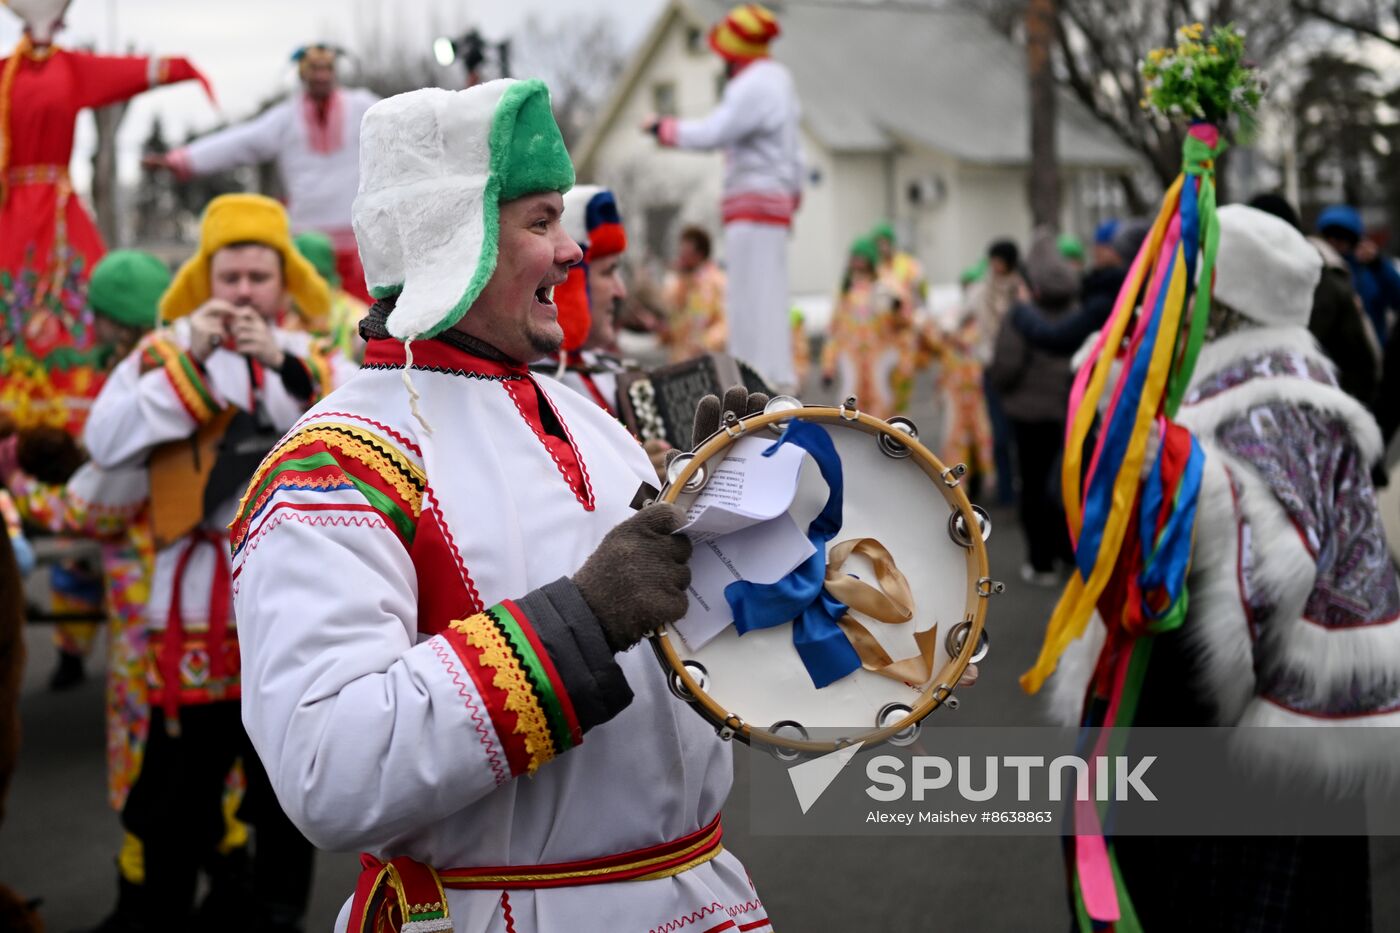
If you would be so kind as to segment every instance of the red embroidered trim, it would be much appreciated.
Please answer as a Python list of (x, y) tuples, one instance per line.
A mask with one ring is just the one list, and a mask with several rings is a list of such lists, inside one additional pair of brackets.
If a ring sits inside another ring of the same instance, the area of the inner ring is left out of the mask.
[(572, 743), (575, 747), (582, 742), (582, 731), (566, 687), (545, 646), (540, 640), (537, 632), (525, 613), (512, 600), (506, 599), (499, 604), (514, 617), (550, 681), (550, 688), (560, 706), (569, 729)]
[(698, 923), (707, 916), (723, 910), (731, 919), (717, 926), (711, 927), (697, 933), (715, 933), (722, 930), (735, 929), (745, 932), (762, 929), (766, 927), (771, 928), (770, 920), (766, 917), (736, 927), (737, 921), (731, 918), (763, 909), (762, 901), (754, 899), (749, 901), (726, 908), (718, 901), (652, 929), (648, 933), (671, 933), (693, 923)]
[(233, 593), (236, 598), (239, 591), (239, 581), (243, 567), (251, 554), (265, 537), (287, 520), (293, 520), (313, 526), (372, 527), (382, 527), (393, 533), (387, 522), (378, 511), (367, 505), (361, 506), (341, 506), (339, 510), (362, 509), (372, 514), (364, 516), (326, 516), (314, 517), (299, 511), (283, 511), (261, 523), (256, 531), (245, 539), (238, 566), (234, 568), (232, 575)]
[(495, 669), (480, 665), (482, 650), (468, 643), (465, 636), (448, 626), (438, 637), (446, 640), (463, 663), (491, 719), (496, 739), (502, 746), (511, 775), (527, 774), (530, 769), (531, 756), (525, 744), (525, 736), (514, 731), (519, 714), (507, 709), (508, 692), (494, 685)]
[(798, 199), (790, 194), (778, 193), (744, 192), (725, 197), (722, 202), (721, 211), (723, 222), (746, 221), (788, 226), (796, 210)]
[[(595, 507), (595, 500), (591, 485), (591, 480), (584, 460), (567, 423), (560, 414), (557, 408), (547, 394), (540, 388), (539, 393), (549, 405), (552, 412), (564, 431), (577, 463), (578, 468), (581, 473), (586, 498), (584, 502), (586, 510), (593, 511)], [(607, 409), (611, 415), (611, 409)]]
[[(691, 924), (697, 924), (706, 917), (719, 912), (725, 909), (720, 902), (716, 901), (690, 913), (676, 918), (650, 930), (649, 933), (671, 933)], [(732, 919), (729, 924), (733, 924)]]
[[(420, 340), (413, 343), (414, 369), (440, 369), (488, 379), (517, 379), (529, 373), (526, 364), (501, 362), (478, 357), (438, 340)], [(396, 339), (375, 339), (368, 342), (364, 360), (364, 366), (404, 366), (407, 357), (404, 343)]]
[(364, 416), (347, 412), (335, 411), (319, 411), (305, 416), (296, 423), (286, 436), (289, 437), (302, 427), (313, 421), (334, 418), (353, 420), (374, 427), (400, 444), (403, 448), (417, 456), (421, 462), (422, 456), (422, 449), (408, 438), (387, 425)]
[(484, 718), (479, 707), (452, 660), (452, 656), (442, 644), (442, 639), (434, 638), (429, 642), (448, 672), (457, 688), (477, 732), (480, 743), (484, 749), (497, 786), (506, 783), (510, 778), (502, 764), (499, 746), (492, 738), (486, 727)]
[(485, 608), (478, 591), (463, 560), (450, 528), (442, 516), (440, 506), (430, 486), (424, 486), (424, 504), (432, 513), (441, 530), (455, 561), (463, 584), (472, 602), (472, 613), (481, 612)]
[(337, 90), (332, 92), (323, 114), (315, 100), (308, 94), (303, 96), (303, 117), (310, 149), (318, 154), (327, 155), (338, 151), (343, 147), (345, 140), (345, 110), (342, 91)]
[(509, 896), (508, 892), (502, 891), (501, 902), (503, 913), (503, 917), (507, 933), (516, 933), (516, 929), (514, 925), (514, 919), (511, 910)]
[(506, 383), (505, 387), (521, 416), (545, 449), (577, 499), (587, 511), (594, 511), (593, 495), (584, 464), (567, 426), (550, 401), (551, 409), (563, 427), (567, 439), (553, 439), (570, 451), (572, 463), (567, 463), (561, 459), (556, 449), (545, 432), (538, 408), (538, 397), (543, 396), (548, 399), (533, 378), (516, 382)]

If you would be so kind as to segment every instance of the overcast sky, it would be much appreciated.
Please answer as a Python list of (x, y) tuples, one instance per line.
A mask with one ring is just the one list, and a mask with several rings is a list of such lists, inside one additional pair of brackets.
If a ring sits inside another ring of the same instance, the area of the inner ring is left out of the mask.
[[(187, 131), (207, 129), (223, 118), (236, 121), (252, 112), (261, 100), (295, 86), (295, 72), (289, 60), (293, 50), (310, 41), (321, 40), (339, 44), (362, 56), (373, 55), (366, 37), (383, 35), (403, 44), (421, 42), (425, 58), (431, 56), (431, 38), (443, 31), (458, 35), (475, 25), (490, 42), (511, 36), (518, 48), (529, 39), (517, 33), (532, 14), (547, 21), (579, 15), (580, 8), (611, 18), (624, 45), (630, 49), (645, 33), (665, 5), (665, 0), (452, 0), (239, 0), (227, 3), (186, 0), (73, 0), (58, 42), (69, 47), (91, 47), (100, 52), (136, 52), (187, 56), (211, 79), (221, 109), (216, 111), (193, 82), (149, 92), (133, 100), (119, 134), (120, 169), (124, 179), (135, 179), (141, 145), (156, 114), (161, 116), (169, 139), (182, 139)], [(86, 191), (94, 136), (90, 115), (81, 117), (72, 166), (75, 184)], [(0, 58), (17, 42), (21, 32), (19, 19), (0, 6)], [(447, 71), (443, 82), (458, 79), (459, 72)]]

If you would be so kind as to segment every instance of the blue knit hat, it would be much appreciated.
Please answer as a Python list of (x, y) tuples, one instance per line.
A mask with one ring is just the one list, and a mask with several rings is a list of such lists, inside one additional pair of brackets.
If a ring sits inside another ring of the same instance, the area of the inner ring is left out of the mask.
[(1358, 211), (1349, 205), (1330, 205), (1320, 213), (1316, 222), (1316, 228), (1318, 232), (1322, 232), (1329, 228), (1339, 228), (1348, 232), (1360, 239), (1365, 231)]

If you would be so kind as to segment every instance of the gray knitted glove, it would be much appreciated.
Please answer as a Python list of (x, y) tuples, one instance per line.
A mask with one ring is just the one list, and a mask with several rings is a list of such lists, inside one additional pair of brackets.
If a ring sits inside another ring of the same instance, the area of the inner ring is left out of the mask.
[(698, 448), (703, 442), (720, 429), (725, 413), (733, 411), (738, 418), (762, 412), (770, 398), (764, 393), (750, 393), (743, 385), (736, 385), (726, 390), (722, 403), (718, 396), (710, 395), (702, 397), (698, 403), (693, 425), (691, 450)]
[[(745, 386), (737, 385), (726, 390), (723, 401), (717, 395), (706, 395), (699, 400), (693, 422), (691, 451), (695, 450), (706, 440), (720, 429), (725, 413), (733, 411), (738, 418), (762, 412), (769, 400), (769, 396), (759, 392), (750, 393)], [(680, 451), (666, 451), (664, 466), (658, 472), (665, 480), (665, 469), (675, 457), (680, 455)]]
[(626, 651), (660, 626), (679, 620), (686, 613), (691, 575), (688, 564), (692, 544), (686, 536), (673, 534), (684, 522), (684, 512), (675, 505), (660, 503), (648, 506), (612, 529), (571, 579), (598, 620), (613, 652)]

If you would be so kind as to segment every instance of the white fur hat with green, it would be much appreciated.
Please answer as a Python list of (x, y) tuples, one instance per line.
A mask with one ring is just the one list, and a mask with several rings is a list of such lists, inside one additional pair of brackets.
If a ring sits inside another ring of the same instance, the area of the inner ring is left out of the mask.
[(530, 194), (568, 191), (574, 184), (574, 170), (551, 109), (548, 90), (542, 81), (501, 79), (460, 91), (427, 88), (384, 99), (366, 111), (361, 128), (360, 184), (353, 211), (353, 226), (371, 294), (378, 298), (397, 297), (386, 327), (395, 338), (407, 341), (432, 337), (456, 324), (476, 300), (496, 268), (499, 239), (499, 204)]

